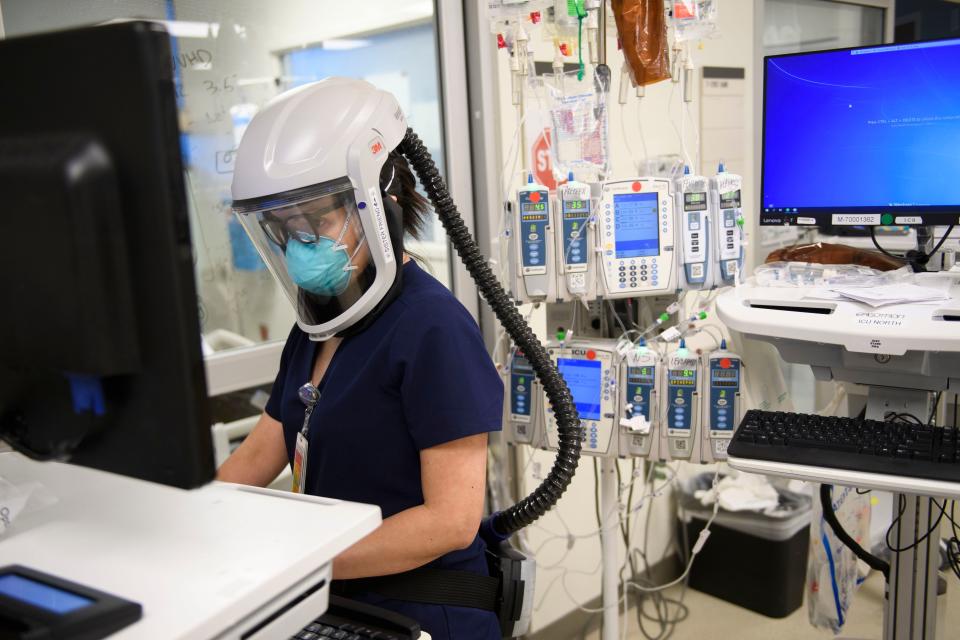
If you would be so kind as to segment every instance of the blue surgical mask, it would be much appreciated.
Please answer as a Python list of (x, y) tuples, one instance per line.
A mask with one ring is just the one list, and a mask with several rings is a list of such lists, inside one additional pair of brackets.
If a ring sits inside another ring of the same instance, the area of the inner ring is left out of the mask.
[(352, 255), (347, 253), (347, 248), (343, 241), (355, 212), (350, 210), (335, 240), (325, 236), (319, 236), (301, 231), (291, 233), (285, 247), (285, 258), (287, 271), (294, 283), (299, 287), (315, 295), (333, 297), (341, 295), (349, 284), (351, 272), (358, 268), (351, 263), (365, 242), (365, 237), (361, 239)]
[(350, 259), (345, 248), (329, 238), (320, 236), (316, 242), (307, 244), (291, 239), (287, 244), (285, 254), (287, 272), (295, 284), (308, 292), (322, 296), (337, 296), (343, 293), (349, 284), (351, 272)]

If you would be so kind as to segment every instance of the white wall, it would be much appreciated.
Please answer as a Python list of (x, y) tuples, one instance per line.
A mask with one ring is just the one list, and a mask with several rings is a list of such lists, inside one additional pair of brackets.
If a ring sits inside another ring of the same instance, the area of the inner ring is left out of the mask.
[[(537, 554), (538, 565), (533, 630), (539, 630), (600, 595), (599, 537), (576, 537), (596, 531), (592, 459), (584, 456), (571, 486), (555, 510), (549, 513), (527, 531), (528, 544)], [(680, 87), (668, 81), (647, 87), (645, 98), (638, 100), (631, 89), (628, 104), (623, 108), (617, 101), (623, 55), (616, 48), (616, 38), (612, 33), (608, 40), (608, 63), (612, 72), (609, 131), (613, 177), (620, 178), (636, 175), (636, 163), (642, 155), (641, 132), (649, 156), (683, 153), (679, 134), (682, 98)], [(720, 38), (692, 44), (695, 65), (745, 67), (747, 92), (742, 115), (743, 129), (748, 135), (755, 129), (752, 94), (752, 78), (755, 71), (753, 4), (748, 0), (730, 0), (720, 3)], [(666, 555), (675, 533), (675, 517), (670, 496), (669, 492), (654, 501), (649, 544), (649, 559), (653, 565)], [(503, 50), (498, 53), (500, 107), (499, 122), (502, 153), (506, 154), (513, 144), (512, 136), (518, 122), (516, 108), (512, 105), (508, 54)], [(549, 469), (554, 454), (521, 447), (521, 468), (525, 468), (523, 487), (527, 492), (536, 486)], [(743, 165), (727, 167), (745, 177), (744, 212), (754, 211), (752, 138), (738, 141), (743, 147), (731, 151), (731, 157), (744, 158)], [(686, 146), (691, 157), (698, 154), (692, 127), (700, 123), (699, 101), (696, 97), (689, 109), (684, 129)], [(553, 61), (553, 46), (532, 26), (531, 38), (537, 60)], [(529, 158), (525, 158), (510, 178), (509, 193), (516, 193), (529, 165)], [(533, 315), (532, 324), (542, 339), (547, 336), (543, 313)], [(625, 483), (630, 479), (629, 462), (621, 461), (621, 475)], [(634, 536), (635, 546), (644, 544), (641, 526)], [(567, 533), (573, 534), (573, 546), (567, 550)], [(701, 167), (709, 176), (716, 167)], [(698, 70), (695, 83), (698, 92), (700, 83)], [(501, 167), (507, 158), (500, 158)]]

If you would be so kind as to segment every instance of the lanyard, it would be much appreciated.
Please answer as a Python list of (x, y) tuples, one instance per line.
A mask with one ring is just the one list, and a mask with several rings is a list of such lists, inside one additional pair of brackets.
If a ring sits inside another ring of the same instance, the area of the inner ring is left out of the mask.
[(304, 437), (308, 436), (309, 422), (311, 416), (320, 397), (320, 391), (309, 381), (301, 386), (298, 391), (298, 396), (305, 406), (305, 411), (303, 424), (300, 432)]
[(294, 452), (293, 467), (293, 493), (305, 493), (308, 456), (308, 441), (307, 437), (310, 418), (320, 396), (319, 390), (311, 383), (307, 382), (298, 389), (298, 397), (306, 405), (302, 430), (297, 434)]

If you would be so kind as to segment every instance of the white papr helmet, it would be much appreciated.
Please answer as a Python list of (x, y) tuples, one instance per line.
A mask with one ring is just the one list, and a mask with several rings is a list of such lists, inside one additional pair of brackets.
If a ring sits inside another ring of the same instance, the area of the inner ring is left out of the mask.
[(395, 97), (360, 79), (328, 78), (284, 93), (270, 101), (251, 121), (237, 150), (232, 188), (233, 209), (260, 254), (296, 309), (298, 325), (315, 340), (325, 340), (357, 326), (399, 291), (402, 254), (402, 211), (392, 200), (383, 201), (379, 176), (389, 153), (401, 142), (408, 126)]

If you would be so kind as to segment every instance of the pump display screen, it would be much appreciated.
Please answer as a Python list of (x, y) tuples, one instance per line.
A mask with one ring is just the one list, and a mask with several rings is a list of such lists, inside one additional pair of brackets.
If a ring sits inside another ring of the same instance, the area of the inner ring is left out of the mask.
[(546, 203), (542, 202), (535, 203), (533, 202), (521, 202), (521, 212), (544, 212), (546, 209)]
[(563, 203), (563, 211), (566, 213), (589, 213), (589, 201), (585, 200), (565, 200)]
[(712, 386), (719, 387), (737, 387), (739, 384), (739, 370), (736, 368), (730, 368), (728, 369), (713, 369), (711, 375)]
[(572, 395), (581, 420), (599, 420), (601, 407), (601, 381), (602, 365), (600, 361), (592, 360), (571, 359), (559, 358), (558, 363), (558, 370), (566, 382)]
[(651, 366), (645, 366), (643, 367), (628, 367), (627, 373), (628, 371), (627, 379), (628, 383), (633, 384), (650, 385), (654, 384), (654, 374), (655, 368)]
[(707, 209), (707, 194), (704, 192), (698, 192), (694, 193), (684, 193), (684, 211), (702, 211)]
[(689, 386), (695, 386), (696, 382), (696, 371), (693, 369), (670, 369), (668, 372), (668, 383), (672, 386), (678, 386), (682, 387)]
[(720, 194), (720, 208), (724, 209), (741, 208), (741, 193), (739, 189), (737, 190)]
[(660, 254), (660, 242), (658, 216), (658, 192), (653, 192), (639, 193), (614, 194), (615, 256), (619, 259), (656, 256)]
[(74, 593), (13, 573), (0, 576), (0, 595), (58, 614), (66, 614), (91, 605), (95, 601)]

